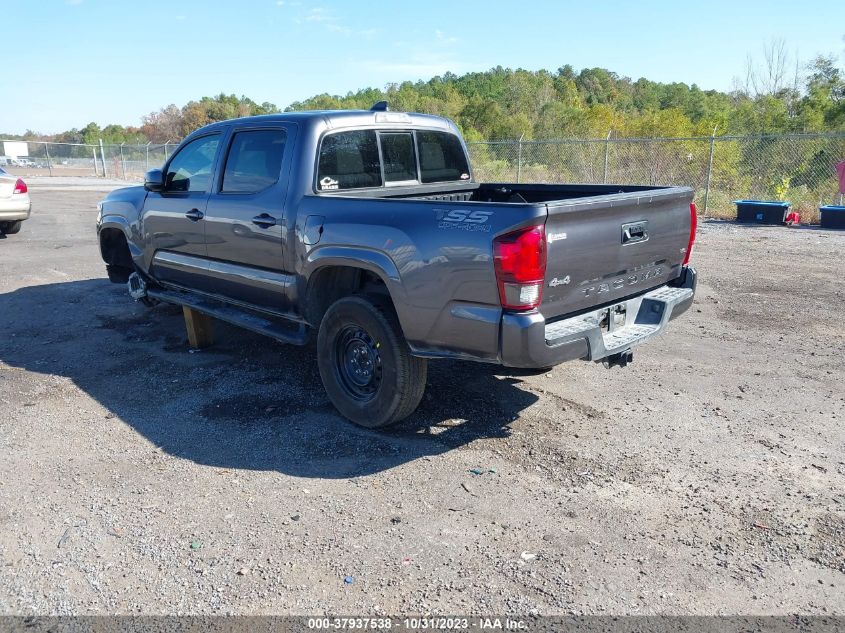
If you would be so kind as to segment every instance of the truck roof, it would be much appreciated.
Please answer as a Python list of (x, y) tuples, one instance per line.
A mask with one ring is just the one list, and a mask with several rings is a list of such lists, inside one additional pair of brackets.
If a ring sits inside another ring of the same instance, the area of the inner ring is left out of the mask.
[(212, 123), (197, 130), (191, 135), (236, 123), (241, 124), (283, 122), (295, 122), (308, 124), (326, 129), (368, 126), (402, 127), (411, 126), (442, 129), (458, 134), (458, 129), (452, 121), (443, 117), (428, 114), (373, 110), (313, 110), (303, 111), (284, 112), (246, 117)]

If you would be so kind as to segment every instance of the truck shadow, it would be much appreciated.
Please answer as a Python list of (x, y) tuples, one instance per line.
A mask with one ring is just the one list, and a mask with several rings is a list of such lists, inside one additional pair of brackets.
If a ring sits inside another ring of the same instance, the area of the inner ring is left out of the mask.
[[(215, 322), (216, 345), (196, 353), (189, 352), (180, 308), (164, 305), (151, 309), (131, 301), (122, 287), (97, 279), (25, 287), (0, 296), (0, 362), (31, 372), (66, 377), (103, 406), (102, 411), (78, 414), (96, 419), (70, 419), (67, 425), (102, 424), (106, 434), (110, 425), (127, 424), (164, 452), (208, 466), (237, 469), (274, 470), (298, 477), (347, 478), (379, 472), (426, 456), (442, 453), (478, 440), (509, 436), (510, 426), (539, 396), (519, 388), (520, 378), (501, 374), (495, 366), (453, 361), (430, 362), (427, 392), (417, 412), (401, 424), (382, 432), (364, 430), (340, 418), (326, 398), (317, 369), (313, 344), (302, 348), (278, 344), (259, 335)], [(23, 407), (31, 404), (12, 373), (5, 382), (12, 416)]]

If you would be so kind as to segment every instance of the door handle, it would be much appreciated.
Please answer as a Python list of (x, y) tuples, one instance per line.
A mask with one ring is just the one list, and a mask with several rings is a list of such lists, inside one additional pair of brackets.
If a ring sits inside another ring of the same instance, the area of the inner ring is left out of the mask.
[(253, 223), (262, 228), (268, 228), (272, 226), (276, 225), (276, 218), (273, 217), (266, 213), (263, 213), (251, 219)]
[(189, 210), (191, 211), (185, 213), (185, 216), (193, 221), (198, 221), (204, 217), (204, 213), (197, 208)]

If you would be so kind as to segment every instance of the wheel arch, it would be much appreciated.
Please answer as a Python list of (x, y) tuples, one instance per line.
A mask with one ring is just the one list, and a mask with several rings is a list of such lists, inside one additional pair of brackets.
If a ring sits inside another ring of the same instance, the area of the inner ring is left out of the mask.
[(357, 294), (382, 294), (389, 300), (397, 314), (400, 326), (405, 334), (408, 307), (398, 270), (392, 260), (386, 254), (364, 249), (340, 248), (323, 248), (321, 254), (310, 257), (304, 270), (305, 286), (303, 307), (304, 317), (314, 327), (318, 327), (323, 316), (330, 305), (342, 297)]
[(100, 253), (103, 260), (106, 264), (128, 268), (132, 268), (132, 253), (125, 233), (122, 228), (115, 226), (110, 225), (101, 227), (98, 234), (99, 240)]
[(135, 245), (130, 238), (131, 236), (131, 228), (127, 219), (119, 215), (104, 215), (101, 219), (98, 225), (98, 233), (102, 256), (103, 252), (103, 240), (119, 240), (117, 233), (121, 235), (124, 242), (129, 253), (132, 258), (138, 257), (142, 254), (142, 250)]

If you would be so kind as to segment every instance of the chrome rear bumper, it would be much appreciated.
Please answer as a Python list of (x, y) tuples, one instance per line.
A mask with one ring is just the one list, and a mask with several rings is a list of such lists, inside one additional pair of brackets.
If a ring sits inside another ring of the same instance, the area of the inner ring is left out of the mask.
[(517, 367), (549, 367), (572, 359), (600, 360), (625, 351), (660, 334), (669, 322), (687, 310), (692, 303), (696, 284), (696, 271), (688, 267), (676, 285), (665, 285), (633, 298), (569, 318), (547, 324), (540, 313), (506, 314), (502, 318), (501, 359), (503, 365)]

